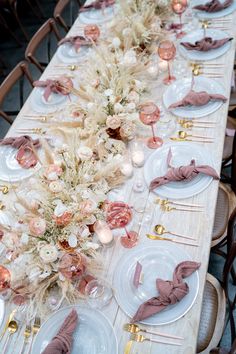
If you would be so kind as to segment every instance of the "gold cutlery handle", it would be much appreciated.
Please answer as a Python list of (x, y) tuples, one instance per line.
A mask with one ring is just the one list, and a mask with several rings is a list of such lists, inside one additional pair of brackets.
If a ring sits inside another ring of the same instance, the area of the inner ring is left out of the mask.
[(167, 233), (168, 233), (175, 236), (187, 239), (194, 240), (192, 237), (180, 234), (168, 231)]
[(171, 338), (175, 339), (184, 340), (184, 338), (179, 336), (169, 334), (156, 331), (153, 331), (145, 329), (141, 329), (141, 331), (147, 333), (155, 335), (158, 335), (164, 337)]
[(197, 204), (183, 203), (179, 202), (169, 201), (170, 204), (182, 206), (191, 207), (195, 207), (202, 208), (202, 205)]
[(158, 339), (146, 338), (144, 339), (147, 340), (151, 342), (158, 343), (166, 344), (169, 345), (173, 345), (180, 346), (183, 344), (176, 342), (172, 342), (170, 341), (166, 342)]
[(2, 354), (6, 354), (6, 353), (8, 349), (7, 347), (8, 345), (9, 340), (11, 336), (11, 334), (9, 333), (4, 345), (4, 346), (2, 350)]
[(172, 242), (186, 245), (198, 247), (199, 245), (194, 243), (190, 243), (186, 241), (174, 240), (170, 238), (162, 237), (156, 235), (146, 234), (147, 237), (152, 240), (163, 240)]

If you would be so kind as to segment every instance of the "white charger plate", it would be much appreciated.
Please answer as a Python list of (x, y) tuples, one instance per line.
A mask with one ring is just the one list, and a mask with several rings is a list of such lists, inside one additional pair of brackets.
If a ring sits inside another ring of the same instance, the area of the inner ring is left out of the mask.
[[(191, 160), (194, 159), (197, 165), (208, 165), (214, 168), (210, 153), (204, 147), (186, 142), (178, 142), (176, 143), (169, 143), (165, 144), (160, 148), (154, 151), (148, 158), (144, 167), (144, 177), (147, 184), (149, 186), (151, 181), (155, 178), (165, 175), (168, 169), (167, 160), (168, 153), (170, 148), (172, 153), (171, 166), (177, 167), (190, 164)], [(188, 198), (198, 194), (207, 188), (213, 179), (212, 177), (204, 174), (198, 174), (195, 178), (190, 181), (171, 182), (165, 185), (163, 185), (154, 190), (155, 193), (165, 198), (177, 199)]]
[[(234, 0), (234, 2), (227, 8), (220, 11), (215, 12), (211, 13), (194, 9), (192, 10), (196, 13), (197, 17), (204, 19), (211, 19), (223, 17), (228, 15), (232, 13), (236, 10), (236, 1)], [(210, 0), (192, 0), (191, 5), (192, 9), (195, 6), (207, 3)], [(226, 0), (220, 0), (220, 2), (224, 2)]]
[(95, 24), (103, 23), (109, 21), (111, 21), (114, 17), (117, 10), (117, 7), (115, 6), (109, 6), (104, 9), (104, 11), (100, 10), (102, 9), (95, 10), (97, 9), (92, 9), (88, 11), (82, 12), (79, 15), (79, 20), (82, 22), (86, 24), (97, 23)]
[(42, 166), (38, 163), (37, 162), (36, 166), (28, 169), (22, 168), (15, 158), (16, 155), (18, 150), (10, 146), (6, 146), (2, 145), (1, 147), (0, 145), (0, 180), (10, 183), (13, 182), (17, 182), (27, 178), (31, 176), (37, 172), (41, 167)]
[[(141, 304), (154, 296), (158, 295), (156, 287), (156, 278), (168, 280), (173, 280), (173, 272), (175, 268), (181, 261), (192, 260), (188, 253), (174, 244), (167, 241), (151, 241), (147, 244), (138, 246), (126, 252), (118, 261), (114, 275), (113, 281), (113, 285), (115, 289), (115, 295), (118, 303), (122, 309), (128, 316), (133, 317)], [(140, 322), (147, 325), (164, 325), (176, 321), (187, 313), (194, 303), (197, 296), (199, 285), (199, 278), (197, 270), (189, 277), (184, 280), (189, 285), (189, 292), (179, 303), (169, 306), (164, 310)], [(136, 289), (133, 284), (133, 278), (137, 261), (141, 263), (144, 276), (143, 284)]]
[[(195, 31), (190, 33), (183, 37), (179, 43), (178, 45), (180, 54), (181, 54), (186, 58), (190, 60), (197, 61), (205, 61), (212, 60), (219, 57), (223, 55), (230, 49), (231, 45), (231, 41), (230, 41), (226, 43), (222, 46), (218, 48), (207, 51), (188, 50), (180, 44), (182, 42), (189, 42), (193, 44), (197, 41), (201, 40), (204, 36), (204, 34), (203, 29), (199, 29)], [(215, 40), (218, 39), (217, 40), (226, 38), (231, 37), (226, 33), (220, 30), (212, 29), (207, 29), (206, 32), (206, 36), (208, 37), (212, 37), (214, 41)]]
[(102, 313), (96, 310), (76, 305), (63, 308), (53, 314), (41, 327), (33, 343), (32, 354), (40, 354), (56, 334), (60, 328), (64, 320), (73, 308), (77, 311), (79, 320), (73, 336), (74, 340), (71, 354), (118, 354), (118, 343), (112, 326), (110, 322)]
[(79, 52), (76, 51), (74, 46), (68, 43), (63, 43), (57, 50), (57, 55), (60, 61), (67, 64), (73, 64), (82, 61), (84, 61), (89, 54), (91, 53), (92, 49), (89, 47), (85, 46), (81, 46)]
[[(40, 87), (35, 87), (32, 92), (30, 96), (30, 101), (32, 109), (36, 112), (41, 113), (51, 113), (56, 111), (64, 105), (69, 102), (78, 100), (78, 97), (72, 94), (68, 95), (64, 95), (53, 93), (51, 93), (50, 98), (47, 102), (43, 96), (44, 92), (45, 89)], [(75, 84), (75, 82), (72, 83), (74, 83), (74, 87), (77, 88)]]
[[(177, 116), (182, 117), (188, 117), (188, 119), (198, 118), (203, 117), (210, 114), (214, 112), (222, 106), (223, 102), (221, 101), (209, 101), (206, 105), (200, 106), (188, 106), (175, 108), (170, 110), (170, 112)], [(175, 81), (175, 82), (167, 88), (163, 95), (163, 103), (167, 109), (172, 104), (180, 100), (189, 92), (191, 85), (191, 78), (186, 78)], [(200, 76), (194, 78), (194, 85), (193, 89), (197, 92), (201, 91), (205, 91), (209, 93), (220, 94), (226, 96), (225, 90), (220, 83), (212, 79)]]

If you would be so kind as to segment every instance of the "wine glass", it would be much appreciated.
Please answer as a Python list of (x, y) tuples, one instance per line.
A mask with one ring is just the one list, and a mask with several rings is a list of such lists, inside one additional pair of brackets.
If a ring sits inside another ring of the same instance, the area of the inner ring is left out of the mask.
[(174, 13), (179, 15), (180, 20), (181, 30), (176, 36), (178, 38), (182, 38), (186, 33), (183, 31), (182, 30), (183, 25), (182, 24), (182, 15), (185, 10), (186, 10), (187, 6), (187, 0), (172, 0), (171, 2), (171, 6)]
[(108, 283), (102, 279), (94, 279), (90, 281), (89, 281), (86, 286), (84, 291), (88, 305), (92, 308), (100, 309), (107, 305), (111, 300), (113, 296), (113, 292), (112, 289)]
[(154, 149), (158, 148), (163, 145), (163, 140), (160, 138), (155, 136), (154, 129), (154, 125), (160, 118), (160, 111), (158, 107), (152, 102), (148, 102), (140, 106), (140, 108), (139, 117), (143, 124), (148, 125), (150, 125), (152, 130), (152, 137), (148, 139), (147, 144), (148, 148)]
[(164, 40), (160, 42), (158, 49), (158, 54), (160, 58), (167, 61), (168, 65), (168, 77), (163, 80), (164, 84), (168, 85), (172, 83), (176, 78), (175, 77), (171, 75), (169, 61), (173, 59), (175, 57), (176, 53), (176, 49), (174, 43), (168, 40)]
[(11, 286), (11, 274), (9, 270), (5, 267), (1, 265), (0, 266), (0, 293), (6, 294), (6, 292), (9, 288), (14, 293), (13, 300), (14, 303), (18, 305), (22, 305), (26, 300), (26, 294), (22, 294), (21, 292), (21, 288), (23, 287), (18, 287), (17, 289), (13, 289)]

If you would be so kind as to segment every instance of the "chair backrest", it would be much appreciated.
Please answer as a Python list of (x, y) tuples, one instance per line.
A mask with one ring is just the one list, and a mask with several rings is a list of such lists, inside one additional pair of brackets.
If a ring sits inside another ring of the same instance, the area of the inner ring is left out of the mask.
[[(235, 322), (234, 318), (233, 311), (235, 307), (236, 297), (236, 290), (234, 293), (234, 297), (232, 300), (229, 288), (229, 282), (231, 274), (235, 278), (234, 263), (236, 259), (236, 207), (231, 214), (228, 224), (227, 237), (227, 256), (224, 267), (223, 272), (222, 284), (224, 289), (228, 304), (229, 317), (230, 323), (231, 333), (232, 345), (236, 335)], [(235, 282), (235, 279), (232, 281)]]
[[(33, 79), (28, 67), (28, 63), (24, 61), (19, 62), (16, 66), (9, 74), (5, 79), (0, 86), (0, 110), (1, 108), (0, 115), (7, 121), (11, 124), (12, 122), (10, 115), (14, 115), (18, 114), (19, 111), (7, 110), (3, 109), (3, 103), (9, 93), (13, 88), (15, 85), (19, 83), (19, 104), (20, 108), (22, 107), (25, 99), (24, 90), (24, 79), (26, 79), (29, 83), (32, 88), (33, 88)], [(15, 98), (14, 97), (14, 102), (16, 102)], [(16, 107), (15, 104), (14, 107)]]
[(236, 133), (234, 136), (233, 146), (232, 155), (232, 159), (231, 176), (231, 187), (235, 194), (236, 194)]
[[(32, 63), (42, 72), (44, 71), (44, 67), (48, 64), (51, 59), (51, 34), (54, 34), (58, 42), (62, 37), (60, 35), (55, 22), (52, 18), (51, 18), (46, 21), (34, 35), (30, 41), (26, 49), (25, 53), (25, 57), (28, 61)], [(43, 42), (46, 42), (47, 50), (46, 49), (47, 58), (47, 62), (43, 62), (38, 59), (37, 59), (35, 55), (36, 51)]]
[(69, 27), (66, 23), (62, 16), (62, 14), (65, 9), (71, 1), (72, 0), (59, 0), (54, 9), (54, 13), (53, 15), (54, 19), (58, 22), (59, 25), (63, 27), (66, 32), (68, 32), (69, 31)]
[[(63, 29), (64, 29), (67, 33), (70, 28), (78, 14), (78, 11), (81, 6), (81, 1), (79, 0), (59, 0), (54, 9), (54, 13), (53, 17)], [(65, 17), (62, 16), (64, 11), (67, 6), (70, 6), (69, 11), (67, 11), (67, 18), (69, 14), (69, 19), (66, 20)]]

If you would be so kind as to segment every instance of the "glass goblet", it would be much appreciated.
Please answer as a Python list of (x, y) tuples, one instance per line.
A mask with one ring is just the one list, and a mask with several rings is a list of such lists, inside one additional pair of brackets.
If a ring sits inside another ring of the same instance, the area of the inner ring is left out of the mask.
[(17, 289), (16, 290), (11, 287), (11, 274), (9, 270), (5, 267), (1, 265), (0, 266), (0, 293), (1, 293), (5, 294), (8, 289), (10, 289), (14, 294), (13, 298), (13, 302), (18, 305), (19, 305), (23, 304), (26, 300), (26, 296)]
[(182, 30), (183, 25), (182, 24), (182, 15), (185, 11), (187, 7), (187, 0), (172, 0), (171, 2), (171, 6), (174, 13), (179, 15), (180, 20), (181, 30), (176, 36), (178, 38), (182, 38), (186, 33), (183, 31)]
[(160, 58), (168, 62), (168, 77), (164, 78), (163, 82), (167, 85), (171, 84), (176, 78), (175, 77), (171, 75), (170, 66), (170, 60), (174, 59), (174, 58), (176, 54), (176, 49), (174, 43), (168, 40), (165, 40), (161, 41), (158, 47), (158, 54)]
[(84, 291), (88, 305), (92, 308), (96, 309), (100, 309), (109, 304), (113, 296), (113, 292), (112, 289), (109, 284), (105, 281), (101, 279), (94, 279), (90, 281), (89, 281), (86, 286)]
[(154, 149), (158, 148), (163, 145), (163, 140), (155, 135), (154, 129), (154, 125), (160, 118), (160, 111), (158, 107), (152, 102), (148, 102), (148, 103), (143, 104), (140, 109), (139, 115), (140, 119), (143, 124), (151, 126), (152, 132), (152, 137), (148, 139), (147, 144), (148, 148)]

